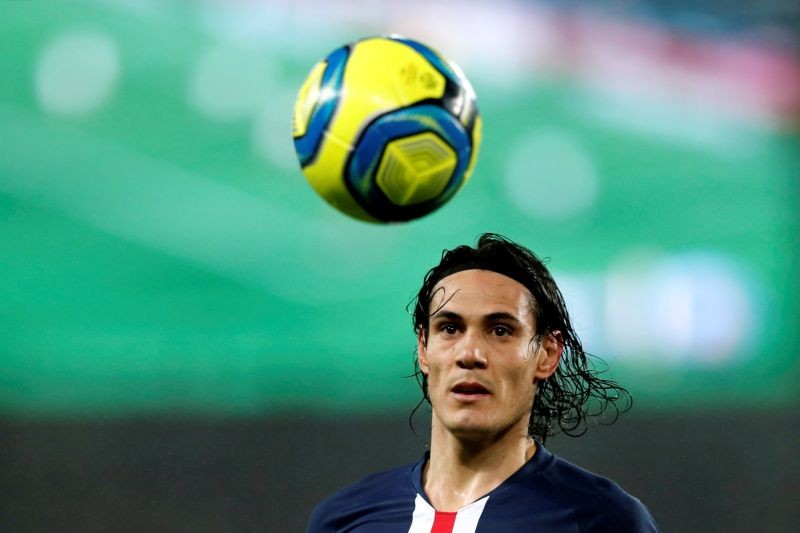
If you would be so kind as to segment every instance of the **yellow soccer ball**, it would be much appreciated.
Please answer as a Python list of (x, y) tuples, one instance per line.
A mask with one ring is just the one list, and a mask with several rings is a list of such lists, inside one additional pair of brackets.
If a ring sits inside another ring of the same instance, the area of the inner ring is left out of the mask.
[(295, 149), (304, 175), (318, 194), (337, 209), (360, 220), (379, 223), (408, 221), (426, 215), (449, 201), (467, 181), (474, 167), (481, 138), (481, 120), (472, 86), (458, 67), (425, 45), (398, 35), (363, 39), (336, 49), (314, 66), (300, 89), (294, 108), (293, 133)]

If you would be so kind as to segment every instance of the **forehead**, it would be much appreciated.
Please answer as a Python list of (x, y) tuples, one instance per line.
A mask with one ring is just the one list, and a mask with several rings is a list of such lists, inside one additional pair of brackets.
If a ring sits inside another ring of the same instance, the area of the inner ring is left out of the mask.
[(478, 314), (504, 312), (513, 314), (521, 320), (531, 315), (531, 293), (525, 286), (515, 280), (504, 275), (492, 271), (476, 269), (471, 269), (455, 273), (440, 280), (434, 288), (430, 304), (430, 311), (441, 310), (455, 311), (461, 314), (474, 313)]

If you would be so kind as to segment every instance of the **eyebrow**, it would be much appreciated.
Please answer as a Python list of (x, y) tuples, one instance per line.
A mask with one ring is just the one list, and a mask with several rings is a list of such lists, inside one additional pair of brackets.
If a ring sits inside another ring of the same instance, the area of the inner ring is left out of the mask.
[[(506, 312), (495, 312), (484, 316), (482, 319), (487, 322), (502, 321), (507, 321), (521, 324), (521, 321), (515, 316)], [(442, 319), (458, 321), (463, 321), (463, 318), (460, 314), (450, 311), (443, 310), (436, 313), (429, 318), (432, 320), (440, 320)]]
[(488, 315), (484, 318), (488, 321), (509, 321), (517, 323), (522, 323), (516, 316), (506, 312), (496, 312)]
[(461, 320), (464, 318), (457, 313), (450, 311), (438, 311), (429, 317), (431, 320), (438, 319)]

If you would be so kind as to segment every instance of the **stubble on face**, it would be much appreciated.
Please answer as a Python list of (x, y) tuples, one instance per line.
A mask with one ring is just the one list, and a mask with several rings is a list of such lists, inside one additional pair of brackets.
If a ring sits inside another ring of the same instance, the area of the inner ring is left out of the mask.
[(432, 299), (427, 342), (420, 341), (420, 366), (428, 376), (428, 386), (434, 413), (434, 431), (444, 431), (462, 440), (480, 440), (501, 438), (509, 432), (519, 432), (526, 435), (535, 389), (535, 370), (539, 343), (533, 342), (535, 331), (530, 292), (515, 280), (491, 271), (479, 270), (466, 270), (444, 278), (437, 286)]

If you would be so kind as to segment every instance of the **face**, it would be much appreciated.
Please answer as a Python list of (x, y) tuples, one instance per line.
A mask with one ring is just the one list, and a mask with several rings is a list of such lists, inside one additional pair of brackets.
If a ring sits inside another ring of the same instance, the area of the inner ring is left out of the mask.
[(491, 438), (512, 432), (526, 434), (537, 381), (545, 379), (555, 371), (561, 352), (556, 336), (550, 335), (535, 340), (535, 321), (531, 307), (531, 293), (522, 284), (501, 274), (484, 270), (465, 270), (444, 278), (435, 288), (429, 311), (433, 312), (428, 324), (427, 341), (421, 335), (418, 347), (420, 369), (428, 376), (428, 388), (433, 410), (434, 431), (442, 429), (461, 439), (473, 440)]

